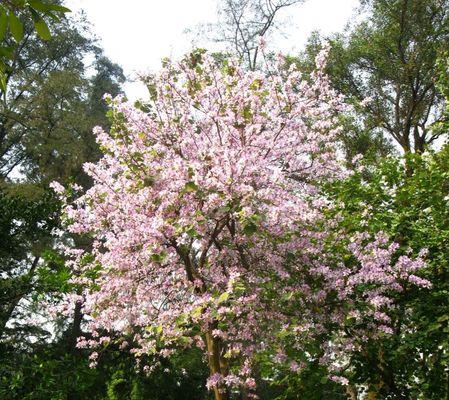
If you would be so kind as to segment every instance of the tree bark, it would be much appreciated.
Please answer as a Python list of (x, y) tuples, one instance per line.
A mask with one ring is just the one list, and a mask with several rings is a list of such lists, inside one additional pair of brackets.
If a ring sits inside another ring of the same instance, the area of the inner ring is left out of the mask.
[(83, 315), (82, 311), (81, 313), (82, 303), (77, 301), (74, 306), (73, 321), (72, 326), (69, 333), (69, 338), (68, 343), (69, 351), (73, 354), (77, 353), (77, 349), (76, 346), (78, 337), (81, 336), (81, 326)]
[[(210, 376), (215, 374), (219, 374), (223, 376), (226, 376), (228, 372), (227, 363), (220, 354), (221, 350), (219, 340), (213, 337), (211, 330), (205, 334), (207, 350), (209, 368), (210, 372)], [(229, 395), (228, 391), (224, 388), (219, 386), (214, 386), (214, 396), (215, 400), (229, 400)]]
[(357, 391), (355, 387), (351, 385), (347, 385), (349, 386), (346, 386), (346, 391), (348, 395), (350, 400), (357, 400)]
[(449, 400), (449, 371), (448, 369), (447, 376), (447, 392), (446, 399)]

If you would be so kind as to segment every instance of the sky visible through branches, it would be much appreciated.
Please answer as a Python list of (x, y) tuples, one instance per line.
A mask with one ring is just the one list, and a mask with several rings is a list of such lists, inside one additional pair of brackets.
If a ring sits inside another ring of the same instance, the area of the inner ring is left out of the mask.
[[(93, 25), (93, 30), (100, 39), (107, 55), (123, 67), (126, 74), (132, 79), (137, 72), (159, 69), (161, 59), (168, 56), (178, 58), (195, 46), (205, 47), (210, 50), (219, 50), (218, 44), (202, 41), (195, 41), (193, 36), (185, 33), (185, 29), (192, 29), (199, 24), (215, 22), (217, 4), (215, 0), (197, 0), (189, 1), (181, 0), (157, 1), (129, 0), (126, 4), (118, 1), (98, 0), (69, 0), (66, 5), (74, 11), (84, 10), (88, 19)], [(289, 40), (285, 40), (284, 36), (278, 35), (270, 45), (274, 49), (293, 54), (301, 49), (312, 31), (317, 30), (326, 35), (343, 29), (350, 20), (359, 4), (359, 0), (308, 0), (301, 4), (285, 9), (279, 16), (285, 26), (282, 27)], [(146, 97), (146, 88), (139, 83), (128, 83), (124, 88), (130, 98)], [(170, 15), (170, 18), (160, 18), (161, 15)]]

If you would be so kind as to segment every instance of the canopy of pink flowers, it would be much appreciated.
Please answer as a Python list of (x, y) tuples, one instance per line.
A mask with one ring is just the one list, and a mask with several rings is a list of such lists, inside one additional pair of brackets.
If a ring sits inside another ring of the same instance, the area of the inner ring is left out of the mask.
[[(366, 253), (356, 242), (351, 250), (358, 261), (355, 268), (328, 265), (320, 240), (324, 234), (310, 228), (322, 218), (321, 209), (328, 205), (316, 188), (321, 182), (341, 178), (345, 173), (339, 164), (335, 142), (339, 131), (337, 117), (342, 108), (341, 100), (331, 88), (323, 72), (325, 53), (317, 57), (317, 70), (307, 84), (296, 69), (267, 65), (266, 71), (247, 71), (234, 61), (219, 62), (210, 56), (196, 51), (177, 64), (168, 62), (157, 75), (145, 77), (152, 97), (149, 103), (136, 107), (122, 98), (109, 99), (114, 122), (110, 133), (98, 128), (94, 131), (105, 156), (97, 163), (84, 166), (95, 183), (91, 190), (64, 208), (71, 232), (94, 235), (94, 244), (91, 253), (80, 250), (71, 251), (78, 282), (84, 285), (83, 311), (90, 316), (89, 328), (92, 333), (106, 332), (113, 338), (127, 336), (134, 353), (166, 357), (179, 348), (190, 346), (206, 347), (204, 336), (207, 332), (217, 341), (221, 358), (227, 360), (226, 372), (217, 373), (211, 370), (209, 385), (255, 386), (251, 374), (251, 361), (256, 353), (274, 342), (277, 330), (289, 329), (300, 338), (303, 331), (324, 329), (315, 316), (317, 304), (324, 304), (327, 295), (333, 291), (341, 301), (354, 296), (356, 286), (369, 282), (376, 286), (361, 299), (372, 303), (379, 313), (367, 316), (388, 326), (388, 318), (379, 310), (388, 304), (387, 291), (400, 290), (399, 278), (407, 278), (410, 271), (418, 268), (422, 262), (403, 258), (392, 266), (393, 248), (380, 251), (385, 244), (381, 236)], [(340, 311), (332, 316), (334, 321), (343, 321), (346, 315)], [(311, 277), (320, 277), (320, 290), (312, 286)], [(100, 342), (80, 339), (79, 345), (96, 345)]]

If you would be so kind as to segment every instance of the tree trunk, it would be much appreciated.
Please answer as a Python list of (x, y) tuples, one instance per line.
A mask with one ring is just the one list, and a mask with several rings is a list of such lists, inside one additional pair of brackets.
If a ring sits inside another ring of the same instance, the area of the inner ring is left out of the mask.
[(422, 137), (419, 132), (419, 129), (416, 125), (414, 128), (414, 141), (415, 153), (420, 154), (421, 154), (424, 152), (426, 143), (425, 142), (425, 134), (423, 133)]
[(355, 387), (351, 385), (347, 385), (349, 386), (346, 386), (346, 391), (348, 395), (350, 400), (357, 400), (357, 391)]
[[(227, 362), (221, 355), (221, 350), (219, 340), (213, 337), (211, 329), (205, 335), (207, 350), (209, 368), (210, 372), (210, 376), (215, 374), (219, 374), (223, 376), (226, 376), (228, 372)], [(229, 394), (227, 389), (218, 385), (213, 388), (214, 392), (214, 396), (215, 400), (229, 400)]]
[(449, 371), (448, 369), (447, 376), (447, 394), (446, 396), (447, 400), (449, 400)]
[(81, 334), (81, 326), (83, 315), (81, 311), (82, 305), (78, 300), (75, 304), (74, 308), (73, 321), (72, 326), (69, 332), (69, 336), (68, 343), (69, 351), (73, 354), (77, 353), (76, 343), (77, 345), (77, 339)]

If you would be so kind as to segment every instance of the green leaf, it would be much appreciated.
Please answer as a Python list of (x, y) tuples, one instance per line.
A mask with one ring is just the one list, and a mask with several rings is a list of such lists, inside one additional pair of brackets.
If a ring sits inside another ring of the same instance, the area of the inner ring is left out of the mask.
[(54, 4), (50, 4), (52, 5), (48, 5), (49, 9), (49, 10), (58, 12), (67, 13), (72, 11), (68, 8), (60, 5)]
[(6, 89), (6, 75), (3, 70), (0, 69), (0, 90), (4, 92)]
[(53, 21), (58, 22), (58, 23), (61, 22), (60, 18), (58, 16), (51, 12), (47, 12), (46, 15), (46, 16), (50, 17)]
[(144, 187), (150, 187), (154, 185), (155, 181), (155, 180), (154, 176), (148, 175), (143, 179), (143, 183)]
[(48, 4), (46, 4), (39, 0), (29, 0), (28, 4), (36, 10), (43, 12), (47, 12), (47, 11), (51, 10), (50, 5)]
[(444, 315), (438, 318), (437, 321), (440, 322), (446, 321), (449, 320), (449, 314), (445, 315)]
[(43, 19), (42, 18), (35, 22), (35, 28), (39, 36), (42, 40), (48, 40), (51, 38), (51, 34), (49, 29), (47, 25)]
[(430, 332), (438, 330), (441, 328), (441, 324), (439, 323), (434, 323), (430, 324), (427, 330)]
[(224, 355), (223, 357), (227, 359), (233, 358), (232, 357), (232, 353), (229, 349)]
[(164, 260), (166, 256), (166, 253), (162, 252), (160, 253), (155, 253), (151, 255), (151, 260), (156, 263), (162, 263)]
[(25, 0), (10, 0), (11, 4), (12, 2), (15, 7), (16, 5), (16, 8), (23, 8), (25, 4)]
[(0, 41), (3, 41), (6, 35), (7, 28), (8, 22), (8, 17), (6, 12), (3, 7), (0, 6)]
[(219, 297), (217, 301), (217, 304), (220, 304), (228, 300), (228, 299), (230, 295), (228, 292), (223, 292), (225, 293), (222, 293)]
[(191, 182), (187, 182), (185, 186), (185, 191), (188, 192), (192, 192), (198, 189), (198, 187), (194, 182), (190, 181)]
[(71, 12), (72, 11), (68, 8), (57, 4), (47, 4), (39, 0), (29, 0), (28, 4), (33, 8), (38, 11), (40, 11), (46, 14), (46, 15), (50, 15), (50, 11), (65, 13)]
[(11, 33), (16, 42), (20, 42), (23, 38), (23, 25), (19, 18), (11, 11), (10, 10), (9, 17), (9, 24)]
[(201, 315), (203, 311), (203, 308), (200, 306), (197, 307), (193, 310), (192, 311), (191, 316), (194, 318), (199, 318)]
[(250, 222), (243, 227), (243, 231), (245, 235), (250, 235), (254, 234), (257, 230), (257, 225), (251, 222)]
[(199, 234), (194, 228), (189, 228), (186, 232), (189, 237), (196, 238), (200, 235)]
[(8, 59), (12, 60), (14, 56), (14, 47), (12, 46), (3, 46), (5, 47), (0, 47), (0, 56), (5, 58)]

